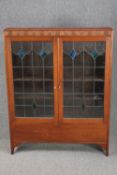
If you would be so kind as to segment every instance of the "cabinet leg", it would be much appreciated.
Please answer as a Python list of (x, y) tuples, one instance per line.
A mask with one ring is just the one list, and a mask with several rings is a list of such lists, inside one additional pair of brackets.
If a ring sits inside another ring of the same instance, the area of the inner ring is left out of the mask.
[(11, 153), (13, 156), (14, 152), (14, 148), (11, 148)]
[(11, 144), (11, 154), (13, 155), (21, 144), (23, 142), (16, 142), (18, 143), (14, 142), (16, 143)]
[(109, 148), (108, 144), (100, 144), (100, 146), (106, 156), (110, 155), (109, 154)]

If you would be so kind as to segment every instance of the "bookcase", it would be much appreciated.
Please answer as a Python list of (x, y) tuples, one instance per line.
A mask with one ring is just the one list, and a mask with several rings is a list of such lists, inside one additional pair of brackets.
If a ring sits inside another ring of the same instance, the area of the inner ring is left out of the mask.
[(109, 143), (109, 127), (110, 105), (111, 74), (112, 56), (112, 44), (113, 32), (111, 28), (9, 28), (4, 30), (6, 67), (8, 99), (9, 119), (11, 149), (11, 153), (14, 153), (14, 149), (24, 143), (39, 143), (43, 142), (52, 143), (71, 143), (98, 144), (103, 149), (106, 155), (108, 155)]

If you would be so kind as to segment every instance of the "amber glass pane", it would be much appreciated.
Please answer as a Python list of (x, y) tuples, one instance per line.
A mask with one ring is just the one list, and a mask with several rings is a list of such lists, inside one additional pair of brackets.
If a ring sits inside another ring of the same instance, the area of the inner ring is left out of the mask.
[(16, 117), (50, 117), (54, 116), (54, 108), (53, 104), (54, 104), (53, 83), (53, 54), (52, 43), (50, 42), (12, 42), (12, 51), (13, 71), (14, 91), (15, 109)]
[(105, 42), (64, 42), (63, 47), (63, 105), (64, 117), (67, 118), (98, 118), (104, 117), (104, 78), (105, 56)]

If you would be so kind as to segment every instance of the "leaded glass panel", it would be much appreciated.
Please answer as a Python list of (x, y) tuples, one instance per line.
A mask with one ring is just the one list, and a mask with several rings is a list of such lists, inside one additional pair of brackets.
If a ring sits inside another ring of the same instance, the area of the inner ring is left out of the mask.
[(63, 45), (63, 98), (63, 105), (64, 117), (67, 118), (93, 118), (104, 117), (104, 78), (105, 56), (105, 42), (64, 42)]
[(12, 51), (13, 73), (14, 91), (15, 109), (16, 117), (50, 117), (54, 116), (54, 104), (53, 83), (53, 52), (52, 43), (43, 41), (44, 42), (12, 42)]

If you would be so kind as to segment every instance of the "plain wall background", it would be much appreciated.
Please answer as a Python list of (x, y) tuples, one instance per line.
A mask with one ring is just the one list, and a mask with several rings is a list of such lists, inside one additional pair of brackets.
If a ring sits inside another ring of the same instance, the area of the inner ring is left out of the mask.
[(114, 45), (112, 75), (112, 87), (111, 120), (111, 134), (116, 136), (117, 116), (116, 112), (117, 108), (117, 69), (117, 63), (116, 59), (117, 49), (117, 43), (116, 45), (117, 40), (116, 36), (117, 28), (117, 0), (57, 0), (4, 0), (0, 0), (0, 141), (4, 139), (9, 139), (8, 126), (8, 115), (7, 104), (6, 85), (5, 64), (4, 62), (3, 29), (9, 27), (99, 27), (106, 26), (113, 27), (114, 31)]

